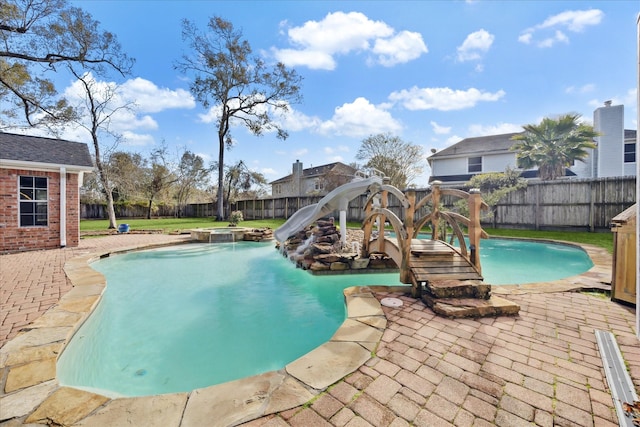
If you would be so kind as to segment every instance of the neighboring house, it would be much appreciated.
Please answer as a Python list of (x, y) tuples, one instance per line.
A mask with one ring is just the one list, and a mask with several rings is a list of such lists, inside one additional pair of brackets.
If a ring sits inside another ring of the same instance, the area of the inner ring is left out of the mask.
[[(503, 172), (507, 167), (516, 169), (516, 151), (510, 151), (511, 146), (518, 142), (511, 139), (516, 133), (467, 138), (434, 154), (427, 159), (431, 168), (430, 182), (437, 180), (448, 186), (460, 186), (469, 180), (472, 176), (480, 173)], [(613, 106), (609, 102), (594, 111), (594, 129), (602, 135), (594, 140), (598, 145), (583, 162), (577, 161), (565, 170), (566, 177), (577, 177), (582, 178), (636, 175), (636, 130), (624, 130), (624, 109), (622, 105)], [(537, 178), (538, 170), (524, 170), (521, 175), (526, 178)]]
[(333, 189), (352, 180), (357, 170), (352, 167), (339, 162), (303, 169), (303, 164), (297, 159), (292, 168), (292, 174), (285, 176), (270, 183), (272, 190), (272, 197), (297, 197), (315, 195), (325, 195)]
[(0, 132), (0, 252), (8, 252), (78, 246), (79, 240), (79, 188), (82, 184), (83, 172), (93, 172), (93, 163), (87, 144), (55, 139), (6, 133)]
[(636, 175), (637, 158), (636, 147), (636, 131), (624, 129), (624, 105), (611, 106), (611, 101), (607, 101), (604, 106), (594, 110), (594, 129), (603, 135), (595, 138), (598, 148), (590, 151), (590, 155), (584, 163), (580, 162), (574, 168), (579, 177), (608, 177)]

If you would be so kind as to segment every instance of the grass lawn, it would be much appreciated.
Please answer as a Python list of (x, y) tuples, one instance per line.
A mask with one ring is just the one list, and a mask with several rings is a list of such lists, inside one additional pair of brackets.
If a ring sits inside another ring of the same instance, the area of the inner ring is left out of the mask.
[[(576, 232), (537, 231), (502, 229), (485, 229), (490, 236), (499, 237), (513, 237), (558, 240), (595, 245), (606, 249), (609, 253), (613, 253), (613, 237), (611, 232), (601, 233)], [(162, 230), (166, 233), (195, 228), (205, 228), (228, 227), (229, 222), (223, 221), (215, 221), (211, 218), (156, 218), (152, 219), (120, 219), (118, 224), (128, 223), (132, 230)], [(242, 221), (239, 225), (244, 227), (255, 228), (269, 227), (275, 229), (284, 223), (285, 219), (266, 219), (262, 220), (250, 220)], [(80, 229), (84, 234), (94, 231), (103, 231), (108, 229), (108, 220), (81, 220)], [(361, 223), (353, 222), (348, 222), (348, 228), (360, 228)]]
[[(118, 219), (118, 225), (123, 224), (128, 224), (131, 230), (162, 230), (166, 233), (197, 228), (208, 228), (229, 227), (229, 221), (215, 221), (211, 218), (153, 218), (151, 219)], [(269, 227), (274, 229), (285, 223), (284, 219), (268, 219), (264, 220), (252, 220), (242, 221), (240, 226), (252, 228), (258, 228)], [(102, 231), (107, 230), (109, 224), (108, 220), (81, 220), (80, 225), (80, 231), (86, 233), (94, 231)]]

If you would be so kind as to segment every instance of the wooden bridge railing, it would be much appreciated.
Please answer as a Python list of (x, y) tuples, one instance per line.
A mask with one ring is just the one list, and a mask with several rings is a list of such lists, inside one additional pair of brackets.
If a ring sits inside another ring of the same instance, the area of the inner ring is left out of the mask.
[[(480, 211), (489, 207), (482, 200), (479, 190), (472, 190), (468, 193), (460, 190), (452, 189), (440, 189), (440, 182), (434, 182), (430, 193), (422, 199), (416, 203), (416, 194), (414, 190), (407, 190), (405, 194), (396, 188), (385, 183), (377, 189), (373, 187), (365, 205), (365, 218), (363, 223), (364, 239), (362, 246), (362, 257), (368, 257), (374, 221), (378, 223), (378, 232), (376, 250), (380, 252), (385, 252), (384, 224), (388, 221), (391, 225), (396, 235), (398, 248), (402, 255), (400, 268), (400, 282), (405, 283), (412, 283), (414, 288), (418, 286), (411, 272), (410, 260), (412, 240), (417, 238), (419, 233), (424, 226), (430, 224), (432, 240), (447, 240), (447, 228), (451, 228), (452, 232), (449, 244), (453, 242), (454, 238), (458, 240), (460, 254), (475, 266), (476, 270), (481, 274), (480, 251), (480, 238), (487, 237), (480, 224)], [(469, 212), (469, 219), (455, 212), (441, 210), (440, 199), (441, 195), (450, 195), (466, 200)], [(387, 197), (390, 192), (401, 201), (404, 211), (404, 221), (387, 208)], [(466, 228), (469, 241), (469, 249), (467, 246), (461, 224)], [(415, 217), (418, 213), (430, 207), (430, 211), (421, 217)], [(419, 294), (419, 289), (413, 289), (413, 294)]]

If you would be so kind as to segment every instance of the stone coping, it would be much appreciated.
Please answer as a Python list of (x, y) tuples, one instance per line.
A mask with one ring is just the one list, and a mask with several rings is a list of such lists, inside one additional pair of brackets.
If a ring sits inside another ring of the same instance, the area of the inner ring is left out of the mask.
[[(344, 290), (348, 317), (330, 340), (280, 370), (188, 392), (139, 397), (113, 398), (94, 392), (61, 386), (56, 379), (56, 362), (65, 345), (97, 305), (106, 286), (105, 277), (88, 266), (91, 262), (110, 254), (167, 245), (153, 245), (100, 252), (73, 258), (65, 264), (65, 271), (74, 287), (53, 307), (0, 349), (1, 390), (0, 395), (0, 422), (11, 420), (13, 425), (32, 423), (87, 426), (94, 425), (161, 425), (165, 426), (236, 425), (266, 415), (297, 407), (310, 401), (332, 384), (353, 372), (372, 357), (386, 327), (387, 321), (374, 292), (404, 291), (406, 287), (353, 287)], [(585, 249), (595, 264), (590, 270), (580, 275), (548, 283), (492, 286), (492, 292), (503, 295), (530, 293), (575, 291), (583, 289), (601, 289), (611, 282), (611, 256), (606, 250), (590, 245), (578, 245)]]
[[(107, 283), (104, 276), (91, 268), (89, 263), (114, 253), (121, 253), (143, 248), (132, 247), (116, 251), (106, 251), (77, 257), (65, 263), (65, 271), (74, 286), (58, 303), (17, 336), (0, 349), (0, 368), (5, 379), (0, 397), (0, 422), (12, 419), (16, 422), (67, 425), (160, 425), (169, 426), (234, 425), (305, 404), (332, 384), (356, 370), (372, 357), (386, 327), (386, 319), (372, 287), (352, 287), (344, 290), (348, 316), (330, 340), (279, 370), (187, 392), (140, 397), (111, 397), (100, 392), (61, 386), (56, 377), (56, 362), (65, 345), (97, 306)], [(389, 290), (386, 286), (378, 290)]]

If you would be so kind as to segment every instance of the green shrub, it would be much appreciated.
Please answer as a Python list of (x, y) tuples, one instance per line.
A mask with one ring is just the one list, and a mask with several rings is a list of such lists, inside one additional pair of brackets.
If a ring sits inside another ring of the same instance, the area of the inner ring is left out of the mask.
[(244, 220), (243, 217), (242, 211), (232, 211), (229, 218), (229, 222), (232, 224), (237, 224)]

